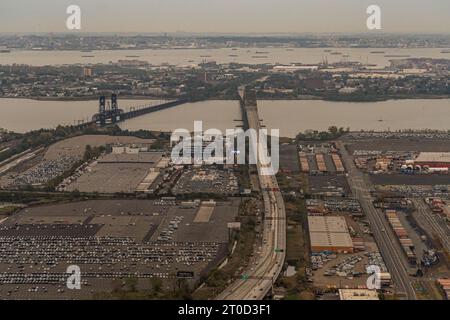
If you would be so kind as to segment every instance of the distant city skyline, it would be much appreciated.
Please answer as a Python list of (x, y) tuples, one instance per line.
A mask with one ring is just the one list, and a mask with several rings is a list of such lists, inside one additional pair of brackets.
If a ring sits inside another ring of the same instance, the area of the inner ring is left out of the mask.
[(171, 33), (176, 32), (199, 33), (368, 33), (366, 26), (366, 8), (374, 3), (382, 8), (382, 30), (371, 33), (450, 33), (450, 1), (446, 0), (425, 1), (421, 0), (344, 0), (340, 1), (320, 0), (149, 0), (129, 0), (125, 2), (112, 0), (41, 0), (37, 3), (26, 0), (1, 0), (0, 5), (0, 32), (68, 32), (65, 25), (67, 17), (66, 8), (74, 3), (82, 8), (82, 30), (72, 32), (94, 32)]

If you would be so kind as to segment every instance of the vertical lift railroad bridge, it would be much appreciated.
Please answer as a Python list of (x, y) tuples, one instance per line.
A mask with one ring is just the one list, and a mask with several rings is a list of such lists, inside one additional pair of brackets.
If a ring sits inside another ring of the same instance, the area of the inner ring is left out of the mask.
[(116, 94), (111, 94), (111, 101), (107, 101), (105, 96), (99, 96), (99, 104), (98, 113), (94, 114), (91, 120), (87, 121), (79, 120), (77, 126), (81, 128), (90, 126), (94, 124), (102, 127), (120, 122), (143, 115), (154, 112), (170, 108), (187, 103), (188, 99), (182, 99), (165, 102), (158, 104), (150, 104), (130, 107), (127, 112), (119, 108), (118, 97)]

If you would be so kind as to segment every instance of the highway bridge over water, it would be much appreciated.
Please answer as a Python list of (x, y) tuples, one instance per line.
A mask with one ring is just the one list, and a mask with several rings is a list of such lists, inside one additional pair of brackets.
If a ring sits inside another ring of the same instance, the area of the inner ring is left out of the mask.
[[(286, 217), (284, 203), (276, 178), (274, 174), (267, 175), (267, 166), (261, 165), (258, 160), (257, 168), (264, 207), (263, 242), (261, 245), (261, 250), (256, 258), (256, 263), (252, 263), (243, 273), (241, 279), (236, 280), (221, 293), (217, 298), (219, 300), (262, 300), (267, 294), (271, 292), (273, 285), (282, 271), (285, 259), (286, 241)], [(252, 128), (259, 132), (260, 126), (260, 120), (258, 115), (256, 95), (255, 91), (240, 87), (239, 92), (244, 128)]]

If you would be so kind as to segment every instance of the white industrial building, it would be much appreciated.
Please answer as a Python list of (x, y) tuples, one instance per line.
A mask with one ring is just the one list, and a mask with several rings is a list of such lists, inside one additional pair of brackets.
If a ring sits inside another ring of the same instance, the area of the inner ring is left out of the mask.
[(348, 230), (347, 224), (344, 217), (338, 216), (309, 216), (308, 220), (311, 248), (311, 252), (321, 252), (328, 251), (340, 253), (343, 252), (353, 252), (353, 243)]

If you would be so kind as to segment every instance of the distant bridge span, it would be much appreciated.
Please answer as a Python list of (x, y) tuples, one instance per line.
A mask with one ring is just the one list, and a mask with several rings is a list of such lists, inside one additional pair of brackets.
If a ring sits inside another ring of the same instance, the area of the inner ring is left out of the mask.
[(129, 111), (125, 111), (119, 108), (117, 100), (117, 97), (114, 93), (111, 98), (111, 104), (106, 105), (106, 99), (104, 95), (99, 98), (99, 112), (93, 115), (91, 120), (87, 121), (78, 121), (77, 127), (82, 128), (89, 127), (93, 125), (96, 125), (101, 127), (120, 122), (147, 114), (178, 106), (190, 101), (186, 99), (182, 99), (165, 102), (156, 105), (152, 104), (149, 104), (141, 106), (133, 106), (129, 108)]

